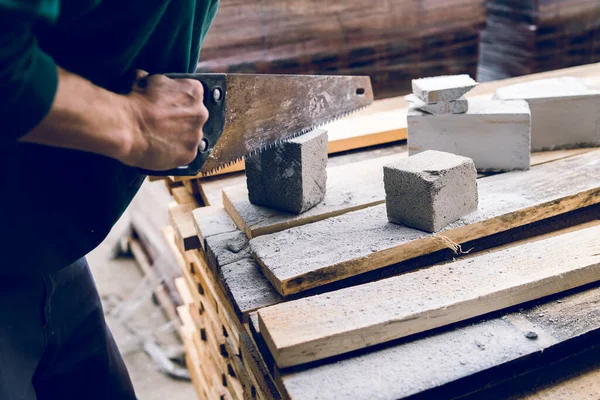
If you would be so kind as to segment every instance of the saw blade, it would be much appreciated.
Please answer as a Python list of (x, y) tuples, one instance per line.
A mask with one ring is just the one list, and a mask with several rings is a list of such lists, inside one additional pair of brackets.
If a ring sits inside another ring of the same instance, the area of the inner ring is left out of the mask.
[(373, 93), (369, 77), (363, 76), (268, 75), (227, 74), (227, 95), (224, 130), (202, 168), (201, 174), (208, 175), (246, 157), (268, 149), (286, 140), (296, 137), (367, 106), (373, 102)]

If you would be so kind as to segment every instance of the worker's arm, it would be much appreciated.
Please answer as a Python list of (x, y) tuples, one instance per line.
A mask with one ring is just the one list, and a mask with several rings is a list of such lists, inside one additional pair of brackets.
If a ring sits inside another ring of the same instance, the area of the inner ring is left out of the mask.
[(128, 165), (155, 170), (164, 170), (187, 164), (195, 158), (198, 146), (202, 138), (202, 127), (208, 118), (208, 112), (202, 102), (204, 92), (200, 82), (192, 80), (174, 80), (158, 75), (145, 78), (144, 85), (137, 85), (129, 95), (119, 95), (96, 86), (84, 79), (59, 68), (59, 78), (58, 89), (49, 113), (36, 127), (19, 140), (21, 141), (93, 152), (117, 159)]
[(202, 103), (203, 91), (200, 82), (189, 80), (172, 80), (162, 76), (152, 76), (147, 78), (128, 95), (121, 95), (107, 91), (76, 75), (63, 70), (56, 66), (53, 60), (38, 47), (33, 29), (34, 23), (40, 16), (34, 13), (22, 12), (11, 12), (3, 7), (0, 1), (0, 146), (5, 146), (16, 140), (92, 152), (117, 159), (128, 165), (157, 170), (167, 169), (186, 164), (193, 160), (202, 137), (202, 127), (208, 117), (208, 112)]

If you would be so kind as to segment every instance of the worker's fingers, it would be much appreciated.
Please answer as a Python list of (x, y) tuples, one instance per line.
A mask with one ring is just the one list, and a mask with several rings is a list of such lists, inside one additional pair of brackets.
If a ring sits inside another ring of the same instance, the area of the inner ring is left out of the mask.
[(140, 69), (139, 69), (137, 70), (136, 71), (136, 77), (135, 86), (139, 88), (145, 88), (147, 85), (146, 77), (150, 74), (148, 72)]
[(137, 70), (136, 71), (136, 80), (142, 79), (143, 78), (149, 75), (150, 74), (146, 71), (139, 69)]

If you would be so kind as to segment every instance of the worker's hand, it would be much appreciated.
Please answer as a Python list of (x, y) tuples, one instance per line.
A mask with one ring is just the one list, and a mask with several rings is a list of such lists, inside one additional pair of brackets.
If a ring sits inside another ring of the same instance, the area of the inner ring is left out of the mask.
[(196, 157), (198, 147), (203, 138), (202, 129), (209, 116), (208, 110), (203, 103), (203, 86), (199, 81), (188, 79), (171, 79), (163, 75), (149, 75), (143, 71), (138, 71), (137, 81), (131, 93), (127, 95), (132, 117), (132, 137), (127, 150), (119, 160), (125, 164), (149, 170), (165, 170), (189, 164)]

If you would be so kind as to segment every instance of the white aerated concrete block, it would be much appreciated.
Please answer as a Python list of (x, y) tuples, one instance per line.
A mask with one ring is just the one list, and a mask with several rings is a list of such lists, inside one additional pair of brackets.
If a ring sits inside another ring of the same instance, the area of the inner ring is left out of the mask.
[(496, 90), (495, 99), (507, 100), (522, 99), (527, 101), (530, 107), (532, 121), (531, 146), (533, 151), (578, 147), (600, 146), (600, 92), (587, 87), (582, 79), (569, 77), (545, 79), (509, 86)]
[(328, 136), (325, 130), (315, 130), (306, 134), (279, 144), (271, 149), (246, 159), (246, 168), (247, 184), (250, 202), (256, 205), (269, 207), (297, 214), (303, 213), (321, 202), (325, 196), (327, 175), (326, 169), (328, 157)]
[(408, 117), (408, 138), (409, 156), (428, 150), (436, 150), (455, 154), (470, 158), (473, 160), (478, 171), (499, 171), (526, 170), (530, 168), (530, 150), (531, 118), (528, 104), (524, 101), (497, 101), (469, 100), (469, 110), (464, 114), (454, 114), (432, 115), (413, 109), (409, 110)]
[(404, 98), (411, 103), (413, 107), (425, 112), (436, 115), (449, 113), (458, 114), (466, 113), (468, 110), (468, 102), (466, 99), (462, 98), (452, 101), (444, 101), (433, 103), (428, 104), (424, 102), (417, 96), (413, 94), (408, 95)]
[(426, 103), (434, 103), (442, 101), (453, 101), (459, 99), (478, 84), (468, 74), (458, 75), (432, 77), (412, 80), (412, 85), (413, 93)]
[(478, 206), (477, 174), (473, 161), (468, 158), (436, 151), (427, 151), (384, 167), (384, 183), (386, 195), (386, 207), (389, 221), (429, 232), (436, 232), (465, 215), (476, 210)]

